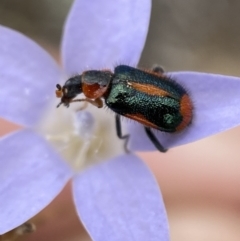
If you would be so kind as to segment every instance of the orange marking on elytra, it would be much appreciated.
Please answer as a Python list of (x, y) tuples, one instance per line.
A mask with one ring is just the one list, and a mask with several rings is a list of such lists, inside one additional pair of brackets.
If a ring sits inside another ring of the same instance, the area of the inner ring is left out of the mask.
[(189, 96), (186, 94), (182, 96), (180, 103), (180, 112), (183, 117), (183, 119), (181, 123), (177, 126), (176, 130), (179, 131), (183, 130), (186, 127), (190, 124), (192, 119), (193, 113), (193, 106)]
[(160, 88), (150, 84), (145, 84), (145, 83), (143, 84), (135, 82), (130, 82), (129, 85), (134, 88), (134, 89), (147, 94), (150, 95), (152, 95), (164, 97), (168, 96), (173, 98), (175, 97), (168, 92), (164, 90), (163, 90)]

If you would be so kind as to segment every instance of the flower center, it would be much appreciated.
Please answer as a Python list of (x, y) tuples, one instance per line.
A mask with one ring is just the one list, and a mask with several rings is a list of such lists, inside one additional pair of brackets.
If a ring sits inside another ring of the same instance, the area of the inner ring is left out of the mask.
[(53, 107), (50, 112), (46, 115), (39, 128), (41, 132), (46, 138), (51, 143), (70, 165), (74, 170), (78, 171), (92, 164), (108, 159), (117, 155), (118, 154), (123, 152), (124, 143), (117, 137), (115, 127), (115, 120), (114, 115), (105, 109), (97, 109), (96, 107), (88, 105), (86, 110), (77, 111), (72, 108), (63, 108), (65, 107), (57, 108)]

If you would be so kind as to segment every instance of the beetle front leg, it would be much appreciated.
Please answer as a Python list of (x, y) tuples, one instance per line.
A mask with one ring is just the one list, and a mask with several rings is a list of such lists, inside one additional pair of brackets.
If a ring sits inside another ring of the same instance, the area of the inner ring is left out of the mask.
[(128, 141), (130, 136), (129, 134), (123, 135), (122, 132), (121, 124), (120, 115), (116, 114), (115, 117), (116, 129), (117, 135), (119, 139), (125, 140), (124, 145), (124, 149), (126, 153), (130, 153), (130, 152), (127, 147)]

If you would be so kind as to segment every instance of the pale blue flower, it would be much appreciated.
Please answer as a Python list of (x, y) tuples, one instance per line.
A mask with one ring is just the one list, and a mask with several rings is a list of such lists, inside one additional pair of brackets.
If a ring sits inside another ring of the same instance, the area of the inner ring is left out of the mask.
[[(79, 172), (71, 168), (53, 146), (46, 140), (47, 134), (39, 131), (39, 124), (49, 116), (55, 116), (57, 112), (55, 106), (51, 105), (56, 84), (64, 79), (64, 75), (51, 57), (35, 43), (19, 33), (4, 27), (0, 27), (0, 116), (8, 120), (23, 126), (23, 129), (0, 138), (0, 235), (20, 225), (35, 215), (53, 200), (69, 180), (73, 179), (73, 195), (78, 215), (89, 233), (93, 240), (109, 240), (113, 241), (148, 240), (165, 241), (169, 240), (168, 224), (164, 204), (157, 184), (151, 173), (139, 158), (134, 155), (123, 154)], [(112, 69), (118, 63), (125, 63), (137, 66), (144, 44), (147, 32), (150, 14), (151, 1), (99, 0), (90, 1), (76, 0), (70, 13), (64, 29), (62, 48), (62, 57), (65, 74), (69, 76), (87, 69), (96, 69), (106, 67)], [(235, 77), (187, 72), (171, 73), (176, 80), (187, 88), (192, 97), (195, 109), (193, 122), (186, 130), (179, 134), (167, 134), (157, 133), (162, 143), (167, 147), (188, 143), (233, 127), (240, 124), (240, 79)], [(131, 150), (153, 150), (154, 148), (146, 136), (141, 125), (135, 123), (130, 125), (129, 130), (131, 134), (130, 143)], [(83, 125), (88, 124), (91, 130), (92, 120), (87, 113), (87, 121), (83, 121)], [(62, 121), (55, 119), (55, 125)], [(49, 104), (53, 111), (49, 112)]]

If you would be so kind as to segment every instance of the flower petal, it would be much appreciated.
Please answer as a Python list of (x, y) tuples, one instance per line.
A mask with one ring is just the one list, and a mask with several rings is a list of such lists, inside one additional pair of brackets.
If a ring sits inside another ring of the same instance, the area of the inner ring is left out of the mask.
[[(234, 127), (240, 124), (240, 78), (213, 74), (190, 72), (177, 72), (169, 74), (176, 81), (186, 87), (193, 101), (194, 107), (194, 114), (192, 123), (186, 129), (179, 133), (175, 133), (171, 134), (158, 131), (154, 132), (163, 146), (167, 148), (184, 144), (195, 141), (200, 139), (226, 130)], [(155, 148), (144, 132), (144, 128), (140, 124), (132, 123), (128, 127), (131, 135), (130, 140), (130, 148), (133, 150), (140, 150), (144, 151), (149, 150), (155, 150)]]
[(76, 74), (83, 70), (97, 68), (110, 68), (119, 63), (125, 63), (133, 65), (137, 65), (144, 45), (148, 29), (151, 7), (151, 1), (149, 0), (134, 1), (118, 0), (100, 0), (88, 1), (76, 0), (72, 8), (66, 23), (63, 37), (62, 48), (63, 63), (69, 75)]
[(55, 84), (59, 82), (61, 75), (60, 71), (54, 60), (39, 46), (30, 39), (19, 33), (6, 27), (0, 26), (0, 97), (0, 116), (15, 123), (26, 126), (32, 126), (38, 121), (50, 99), (54, 97), (54, 92)]
[(77, 176), (73, 181), (73, 187), (74, 199), (78, 213), (83, 223), (94, 241), (102, 240), (121, 241), (135, 240), (142, 241), (150, 240), (163, 241), (169, 240), (169, 235), (168, 224), (164, 204), (157, 184), (154, 178), (148, 169), (138, 157), (131, 155), (122, 155), (110, 161), (94, 167)]
[(20, 225), (35, 215), (51, 202), (56, 195), (60, 192), (70, 178), (72, 173), (68, 166), (63, 161), (42, 138), (28, 130), (23, 130), (6, 136), (0, 140), (0, 195), (0, 235)]

